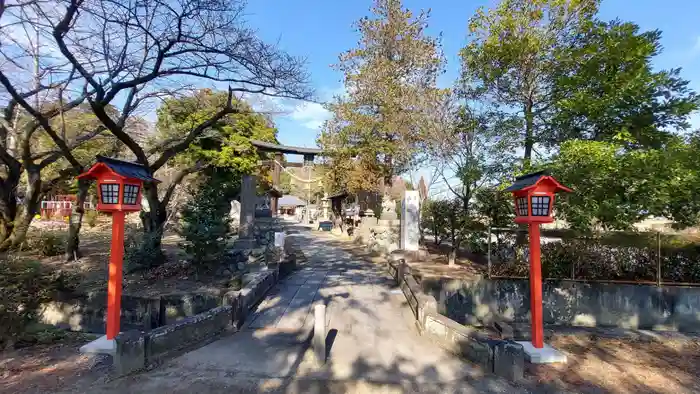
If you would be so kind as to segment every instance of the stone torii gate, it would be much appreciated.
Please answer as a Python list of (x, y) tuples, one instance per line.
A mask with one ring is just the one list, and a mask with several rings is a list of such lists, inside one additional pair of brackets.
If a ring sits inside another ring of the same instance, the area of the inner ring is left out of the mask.
[(313, 165), (314, 158), (321, 153), (321, 149), (288, 146), (276, 144), (268, 142), (256, 140), (250, 140), (251, 144), (257, 148), (260, 152), (269, 152), (274, 154), (274, 159), (270, 160), (262, 161), (262, 165), (266, 165), (271, 167), (273, 171), (272, 176), (272, 180), (274, 192), (271, 195), (270, 206), (273, 216), (276, 216), (278, 211), (278, 200), (281, 195), (280, 189), (281, 164), (283, 160), (283, 155), (288, 154), (303, 155), (303, 163), (286, 163), (284, 167), (309, 167)]

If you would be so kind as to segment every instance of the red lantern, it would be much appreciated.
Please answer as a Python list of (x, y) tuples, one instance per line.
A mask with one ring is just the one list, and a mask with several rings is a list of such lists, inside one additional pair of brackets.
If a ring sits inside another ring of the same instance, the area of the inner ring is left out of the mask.
[(555, 193), (560, 191), (571, 192), (572, 190), (562, 185), (545, 171), (541, 171), (516, 178), (516, 182), (505, 190), (512, 192), (514, 196), (515, 210), (516, 216), (515, 223), (551, 223), (553, 220), (552, 213), (555, 200)]
[(519, 176), (513, 184), (505, 190), (513, 193), (515, 206), (515, 223), (527, 223), (529, 235), (531, 310), (532, 344), (536, 350), (544, 348), (543, 336), (542, 301), (542, 286), (540, 252), (540, 232), (539, 227), (540, 223), (549, 223), (553, 221), (552, 215), (555, 199), (554, 193), (562, 191), (572, 192), (572, 190), (562, 185), (545, 171)]
[(143, 182), (160, 182), (149, 175), (149, 171), (146, 167), (139, 164), (101, 156), (97, 156), (97, 162), (86, 172), (77, 177), (81, 179), (97, 179), (98, 200), (97, 211), (112, 212), (112, 239), (109, 268), (108, 297), (107, 325), (106, 334), (106, 339), (112, 342), (119, 332), (120, 325), (123, 253), (124, 249), (124, 224), (126, 212), (141, 211), (141, 193)]

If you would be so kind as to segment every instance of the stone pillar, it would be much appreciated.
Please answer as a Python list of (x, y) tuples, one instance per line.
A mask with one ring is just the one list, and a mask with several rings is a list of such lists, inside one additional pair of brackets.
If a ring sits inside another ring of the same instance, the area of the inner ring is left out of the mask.
[[(281, 165), (283, 158), (283, 154), (277, 151), (274, 156), (272, 179), (273, 188), (279, 189), (281, 180)], [(272, 195), (271, 200), (270, 206), (272, 213), (273, 218), (278, 215), (278, 197)]]
[(243, 175), (240, 196), (240, 214), (239, 237), (236, 243), (242, 247), (253, 248), (255, 241), (253, 231), (254, 230), (255, 210), (257, 197), (256, 192), (257, 180), (255, 176), (249, 175)]
[(330, 201), (328, 197), (328, 193), (324, 193), (324, 198), (321, 200), (322, 204), (322, 219), (327, 220), (328, 220), (330, 212), (329, 213), (330, 207)]
[(400, 248), (406, 251), (419, 251), (420, 227), (419, 191), (405, 191), (402, 204), (401, 225), (401, 229)]

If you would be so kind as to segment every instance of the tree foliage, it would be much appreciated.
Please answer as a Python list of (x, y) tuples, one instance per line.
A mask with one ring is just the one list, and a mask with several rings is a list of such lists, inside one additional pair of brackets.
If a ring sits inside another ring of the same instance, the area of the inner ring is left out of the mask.
[(587, 231), (597, 228), (621, 230), (631, 228), (633, 224), (650, 216), (661, 216), (671, 218), (681, 227), (698, 224), (700, 209), (698, 187), (700, 183), (700, 167), (694, 158), (700, 153), (697, 135), (686, 140), (679, 137), (672, 138), (660, 149), (637, 149), (629, 150), (620, 144), (610, 142), (571, 140), (564, 143), (551, 166), (558, 179), (574, 189), (574, 193), (565, 196), (557, 202), (557, 212), (575, 229)]
[(208, 269), (222, 260), (228, 241), (232, 235), (230, 227), (230, 205), (227, 197), (226, 188), (221, 188), (219, 184), (206, 182), (196, 192), (193, 197), (184, 207), (181, 218), (182, 224), (180, 235), (184, 238), (183, 247), (195, 267), (204, 269)]
[(549, 145), (553, 146), (572, 138), (602, 141), (614, 141), (624, 137), (626, 146), (641, 148), (645, 147), (660, 148), (678, 131), (689, 129), (689, 115), (698, 109), (700, 98), (688, 86), (689, 82), (680, 77), (680, 69), (654, 71), (651, 60), (661, 52), (661, 32), (657, 30), (640, 32), (636, 24), (617, 20), (606, 22), (596, 20), (586, 23), (570, 47), (563, 49), (554, 80), (554, 101), (551, 108)]
[(330, 158), (331, 171), (338, 178), (331, 187), (352, 190), (376, 190), (380, 181), (389, 186), (395, 175), (402, 173), (415, 162), (417, 145), (430, 113), (431, 107), (436, 102), (442, 91), (436, 87), (437, 77), (443, 70), (444, 63), (439, 40), (426, 34), (426, 30), (429, 14), (423, 11), (417, 15), (403, 8), (400, 0), (376, 0), (372, 9), (372, 17), (361, 18), (356, 24), (360, 37), (358, 47), (341, 54), (336, 68), (343, 73), (346, 96), (336, 98), (328, 107), (334, 116), (324, 126), (319, 138), (319, 144)]
[[(276, 136), (277, 131), (273, 123), (262, 114), (254, 112), (248, 104), (239, 100), (235, 104), (239, 110), (235, 113), (226, 115), (214, 122), (200, 135), (191, 142), (187, 149), (177, 156), (173, 162), (180, 166), (210, 166), (238, 173), (254, 173), (259, 167), (257, 162), (260, 158), (250, 141), (251, 139), (271, 142), (277, 142)], [(167, 99), (157, 111), (158, 117), (156, 125), (157, 134), (150, 144), (160, 151), (165, 151), (174, 143), (178, 143), (195, 127), (213, 116), (217, 110), (226, 104), (227, 96), (226, 92), (203, 89), (183, 97)]]

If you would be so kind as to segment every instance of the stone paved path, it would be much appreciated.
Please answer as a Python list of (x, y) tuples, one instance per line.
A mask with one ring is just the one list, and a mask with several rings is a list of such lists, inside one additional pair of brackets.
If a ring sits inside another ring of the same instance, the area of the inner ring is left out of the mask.
[[(329, 236), (302, 230), (295, 235), (309, 261), (301, 269), (278, 284), (261, 303), (242, 331), (185, 354), (152, 371), (92, 388), (90, 393), (149, 393), (153, 392), (186, 393), (262, 392), (291, 393), (486, 393), (492, 392), (515, 393), (527, 391), (492, 376), (483, 376), (476, 368), (440, 348), (418, 334), (409, 309), (402, 294), (392, 286), (390, 279), (382, 267), (353, 259), (348, 253), (323, 241)], [(304, 343), (313, 324), (313, 305), (320, 302), (327, 303), (328, 343), (330, 348), (326, 365), (318, 369)]]

